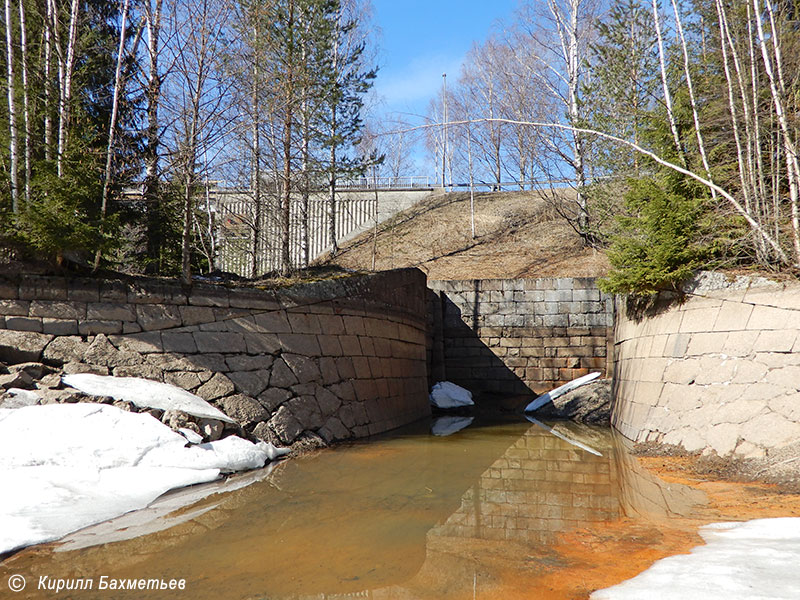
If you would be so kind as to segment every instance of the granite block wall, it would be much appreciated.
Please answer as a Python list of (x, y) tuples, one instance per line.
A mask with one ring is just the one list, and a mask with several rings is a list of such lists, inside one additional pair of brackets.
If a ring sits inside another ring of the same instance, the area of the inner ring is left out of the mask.
[(424, 274), (414, 268), (316, 282), (276, 289), (236, 288), (198, 283), (188, 287), (170, 281), (137, 279), (104, 280), (38, 276), (0, 276), (0, 362), (42, 361), (70, 372), (92, 372), (122, 376), (137, 376), (178, 385), (215, 404), (255, 436), (284, 445), (317, 435), (327, 442), (379, 433), (428, 415), (426, 355), (426, 290)]
[[(613, 304), (610, 297), (600, 292), (593, 278), (545, 278), (540, 279), (441, 281), (427, 282), (433, 292), (431, 299), (432, 352), (430, 373), (454, 382), (473, 391), (503, 394), (539, 394), (592, 371), (608, 372), (611, 327), (613, 323)], [(440, 332), (434, 329), (438, 321)]]
[(615, 402), (612, 423), (628, 439), (681, 446), (687, 450), (746, 458), (769, 458), (769, 454), (800, 442), (800, 286), (797, 282), (777, 283), (761, 278), (738, 277), (730, 280), (721, 274), (705, 273), (690, 285), (686, 302), (675, 303), (649, 315), (632, 315), (622, 299), (618, 300), (618, 318), (615, 333)]

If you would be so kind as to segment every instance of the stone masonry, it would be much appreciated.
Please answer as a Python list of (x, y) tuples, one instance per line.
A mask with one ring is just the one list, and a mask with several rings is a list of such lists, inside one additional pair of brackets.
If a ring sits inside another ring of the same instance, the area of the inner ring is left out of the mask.
[(427, 282), (433, 292), (431, 300), (431, 378), (437, 380), (445, 378), (472, 391), (506, 394), (539, 394), (592, 371), (608, 372), (607, 363), (612, 358), (608, 351), (613, 323), (613, 305), (611, 297), (601, 293), (593, 278), (543, 278), (539, 279), (444, 281)]
[(719, 274), (706, 273), (692, 283), (687, 301), (645, 318), (634, 318), (619, 300), (615, 340), (617, 361), (615, 370), (616, 390), (612, 423), (626, 438), (641, 442), (647, 441), (681, 446), (687, 450), (744, 458), (769, 458), (770, 453), (800, 443), (800, 283), (780, 284), (762, 279), (739, 277), (731, 281)]
[(0, 278), (0, 361), (11, 364), (37, 360), (73, 372), (86, 372), (141, 377), (170, 383), (193, 392), (222, 409), (256, 437), (281, 444), (321, 438), (326, 442), (375, 434), (429, 415), (426, 384), (426, 291), (424, 274), (414, 268), (323, 281), (277, 289), (235, 288), (199, 283), (187, 288), (173, 282), (140, 279), (122, 280), (70, 279), (61, 277), (23, 276)]

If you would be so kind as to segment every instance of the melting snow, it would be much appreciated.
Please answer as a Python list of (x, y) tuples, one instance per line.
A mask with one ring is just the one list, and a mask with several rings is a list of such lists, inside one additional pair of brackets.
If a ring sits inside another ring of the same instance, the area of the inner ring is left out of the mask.
[(82, 373), (66, 375), (61, 378), (64, 383), (85, 393), (98, 396), (110, 396), (117, 400), (130, 402), (137, 406), (165, 410), (178, 410), (199, 418), (208, 418), (235, 424), (235, 421), (198, 396), (173, 385), (135, 377), (116, 377)]
[(797, 573), (800, 562), (800, 518), (776, 518), (755, 520), (741, 523), (717, 523), (701, 528), (700, 532), (707, 544), (695, 548), (688, 554), (669, 557), (658, 561), (647, 570), (635, 577), (616, 586), (595, 592), (591, 596), (591, 600), (640, 600), (644, 598), (658, 600), (793, 600), (800, 598), (800, 578)]
[(435, 406), (442, 409), (456, 408), (474, 405), (471, 392), (451, 382), (438, 382), (433, 387), (430, 394), (430, 402)]
[(255, 444), (234, 436), (215, 442), (188, 446), (187, 438), (173, 431), (148, 414), (130, 413), (109, 405), (78, 403), (31, 406), (14, 409), (0, 409), (0, 487), (3, 491), (0, 498), (0, 553), (29, 545), (57, 539), (70, 532), (146, 506), (169, 489), (215, 480), (222, 472), (259, 468), (267, 462), (289, 451), (262, 442)]

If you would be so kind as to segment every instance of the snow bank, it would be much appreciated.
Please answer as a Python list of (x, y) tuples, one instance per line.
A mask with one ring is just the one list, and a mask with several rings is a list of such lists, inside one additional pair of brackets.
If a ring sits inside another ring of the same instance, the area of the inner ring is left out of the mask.
[(643, 599), (676, 600), (795, 600), (800, 597), (800, 580), (796, 566), (800, 563), (800, 518), (777, 518), (756, 520), (740, 523), (718, 523), (701, 528), (700, 532), (707, 544), (693, 549), (690, 554), (673, 556), (657, 561), (652, 567), (635, 577), (616, 586), (594, 592), (591, 596), (591, 600), (639, 600)]
[(139, 407), (181, 411), (199, 418), (208, 418), (235, 424), (235, 421), (198, 396), (173, 385), (135, 377), (116, 377), (82, 373), (78, 374), (63, 375), (62, 380), (65, 384), (85, 393), (98, 396), (110, 396), (117, 400), (130, 402)]
[(580, 377), (539, 396), (526, 406), (525, 412), (531, 412), (540, 408), (546, 404), (570, 391), (589, 383), (600, 376), (601, 372), (594, 372), (587, 375)]
[(442, 409), (456, 408), (474, 405), (471, 392), (451, 382), (438, 382), (432, 388), (429, 399), (432, 405)]
[(186, 437), (170, 429), (148, 414), (130, 413), (109, 405), (78, 403), (31, 406), (14, 409), (0, 409), (0, 490), (0, 553), (33, 544), (57, 539), (72, 531), (145, 506), (169, 489), (214, 480), (223, 472), (263, 467), (265, 462), (289, 451), (264, 443), (254, 444), (234, 436), (215, 442), (188, 446)]

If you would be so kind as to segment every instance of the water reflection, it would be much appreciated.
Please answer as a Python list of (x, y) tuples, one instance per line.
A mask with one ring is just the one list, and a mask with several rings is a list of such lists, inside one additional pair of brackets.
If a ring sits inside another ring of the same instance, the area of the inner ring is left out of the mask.
[[(23, 551), (0, 565), (0, 582), (19, 572), (32, 580), (42, 574), (52, 577), (185, 578), (188, 584), (183, 596), (170, 592), (169, 598), (311, 598), (340, 597), (402, 598), (529, 597), (537, 579), (555, 568), (569, 567), (570, 560), (556, 550), (562, 533), (630, 517), (662, 519), (689, 514), (704, 501), (703, 494), (682, 486), (669, 486), (641, 471), (609, 431), (565, 424), (555, 425), (557, 436), (528, 422), (477, 423), (448, 437), (430, 436), (424, 424), (394, 435), (280, 463), (264, 480), (221, 496), (213, 495), (167, 516), (155, 514), (143, 526), (150, 534), (123, 541), (108, 523), (90, 538), (84, 533), (61, 547), (73, 550), (54, 552), (50, 546)], [(117, 592), (113, 598), (164, 598), (164, 592)], [(110, 598), (109, 592), (75, 591), (75, 599)], [(560, 438), (564, 436), (601, 452), (599, 457)], [(19, 598), (52, 598), (29, 588)], [(105, 544), (84, 548), (76, 540), (108, 540)]]

